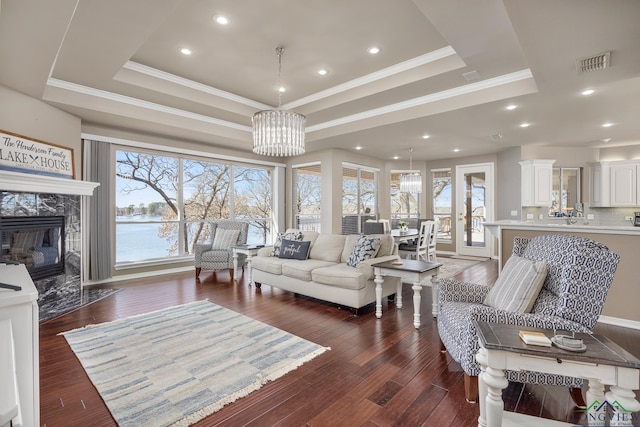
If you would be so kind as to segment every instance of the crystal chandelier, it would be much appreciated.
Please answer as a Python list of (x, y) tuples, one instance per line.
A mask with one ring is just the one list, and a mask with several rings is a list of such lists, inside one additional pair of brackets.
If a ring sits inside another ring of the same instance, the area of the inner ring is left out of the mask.
[(400, 191), (408, 193), (422, 193), (422, 182), (420, 173), (418, 171), (414, 171), (412, 167), (412, 156), (413, 148), (410, 148), (410, 169), (408, 173), (400, 175)]
[(281, 80), (282, 58), (284, 51), (284, 47), (277, 47), (276, 51), (279, 66), (278, 71), (278, 108), (274, 110), (265, 110), (257, 112), (252, 116), (253, 134), (253, 152), (260, 155), (279, 156), (291, 156), (303, 154), (305, 151), (305, 126), (306, 116), (292, 111), (284, 110), (280, 110), (282, 89)]

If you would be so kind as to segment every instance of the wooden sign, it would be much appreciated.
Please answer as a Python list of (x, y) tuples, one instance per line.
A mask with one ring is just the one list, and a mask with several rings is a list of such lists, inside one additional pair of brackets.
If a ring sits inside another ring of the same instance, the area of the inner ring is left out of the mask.
[(17, 172), (29, 173), (74, 179), (73, 154), (73, 150), (53, 144), (12, 133), (0, 130), (0, 169)]

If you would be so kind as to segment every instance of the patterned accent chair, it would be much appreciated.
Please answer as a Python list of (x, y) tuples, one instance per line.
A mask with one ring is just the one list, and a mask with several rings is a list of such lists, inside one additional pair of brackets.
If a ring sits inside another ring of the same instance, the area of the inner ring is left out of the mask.
[[(477, 379), (480, 369), (475, 357), (479, 349), (479, 344), (474, 320), (539, 328), (590, 333), (597, 322), (620, 259), (619, 255), (612, 252), (604, 245), (586, 238), (563, 234), (548, 234), (530, 238), (514, 237), (513, 254), (534, 261), (546, 260), (548, 272), (541, 290), (530, 313), (515, 313), (497, 309), (483, 304), (490, 287), (447, 279), (442, 279), (439, 291), (439, 308), (437, 324), (441, 342), (441, 349), (448, 352), (454, 360), (460, 363), (465, 375), (465, 393), (468, 401), (473, 402), (477, 399), (478, 391)], [(508, 381), (563, 386), (571, 388), (571, 395), (578, 406), (584, 405), (580, 389), (582, 382), (579, 378), (526, 371), (506, 371)]]
[[(248, 232), (248, 222), (231, 220), (219, 220), (211, 224), (211, 239), (209, 243), (205, 244), (196, 244), (194, 249), (195, 269), (195, 276), (198, 278), (202, 269), (217, 270), (228, 269), (231, 282), (234, 278), (234, 267), (232, 246), (237, 245), (246, 244)], [(237, 237), (234, 241), (224, 241), (221, 237), (226, 234), (223, 230), (239, 230)], [(238, 265), (242, 265), (244, 270), (245, 255), (238, 254)], [(214, 248), (215, 243), (222, 243), (222, 247)]]

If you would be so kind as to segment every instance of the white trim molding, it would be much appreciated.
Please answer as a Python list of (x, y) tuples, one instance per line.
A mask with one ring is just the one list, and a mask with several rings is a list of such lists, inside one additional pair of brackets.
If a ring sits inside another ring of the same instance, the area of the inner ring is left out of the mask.
[(0, 170), (0, 189), (7, 191), (18, 192), (76, 195), (92, 196), (95, 188), (101, 184), (94, 182), (61, 178), (33, 174), (29, 174), (17, 172), (3, 171)]

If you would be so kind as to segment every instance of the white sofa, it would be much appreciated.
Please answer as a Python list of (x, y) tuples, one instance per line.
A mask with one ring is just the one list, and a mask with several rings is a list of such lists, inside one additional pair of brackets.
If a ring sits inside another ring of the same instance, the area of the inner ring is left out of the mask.
[[(347, 266), (347, 261), (357, 242), (359, 235), (320, 234), (316, 232), (303, 232), (302, 241), (311, 241), (309, 256), (306, 260), (282, 259), (272, 255), (272, 248), (268, 247), (260, 249), (257, 255), (252, 258), (252, 275), (257, 288), (264, 284), (299, 294), (357, 309), (376, 301), (374, 275), (372, 263), (398, 259), (397, 247), (392, 236), (388, 234), (367, 236), (380, 238), (381, 245), (375, 257), (361, 262), (357, 267)], [(399, 278), (385, 276), (382, 291), (383, 297), (395, 294)]]

